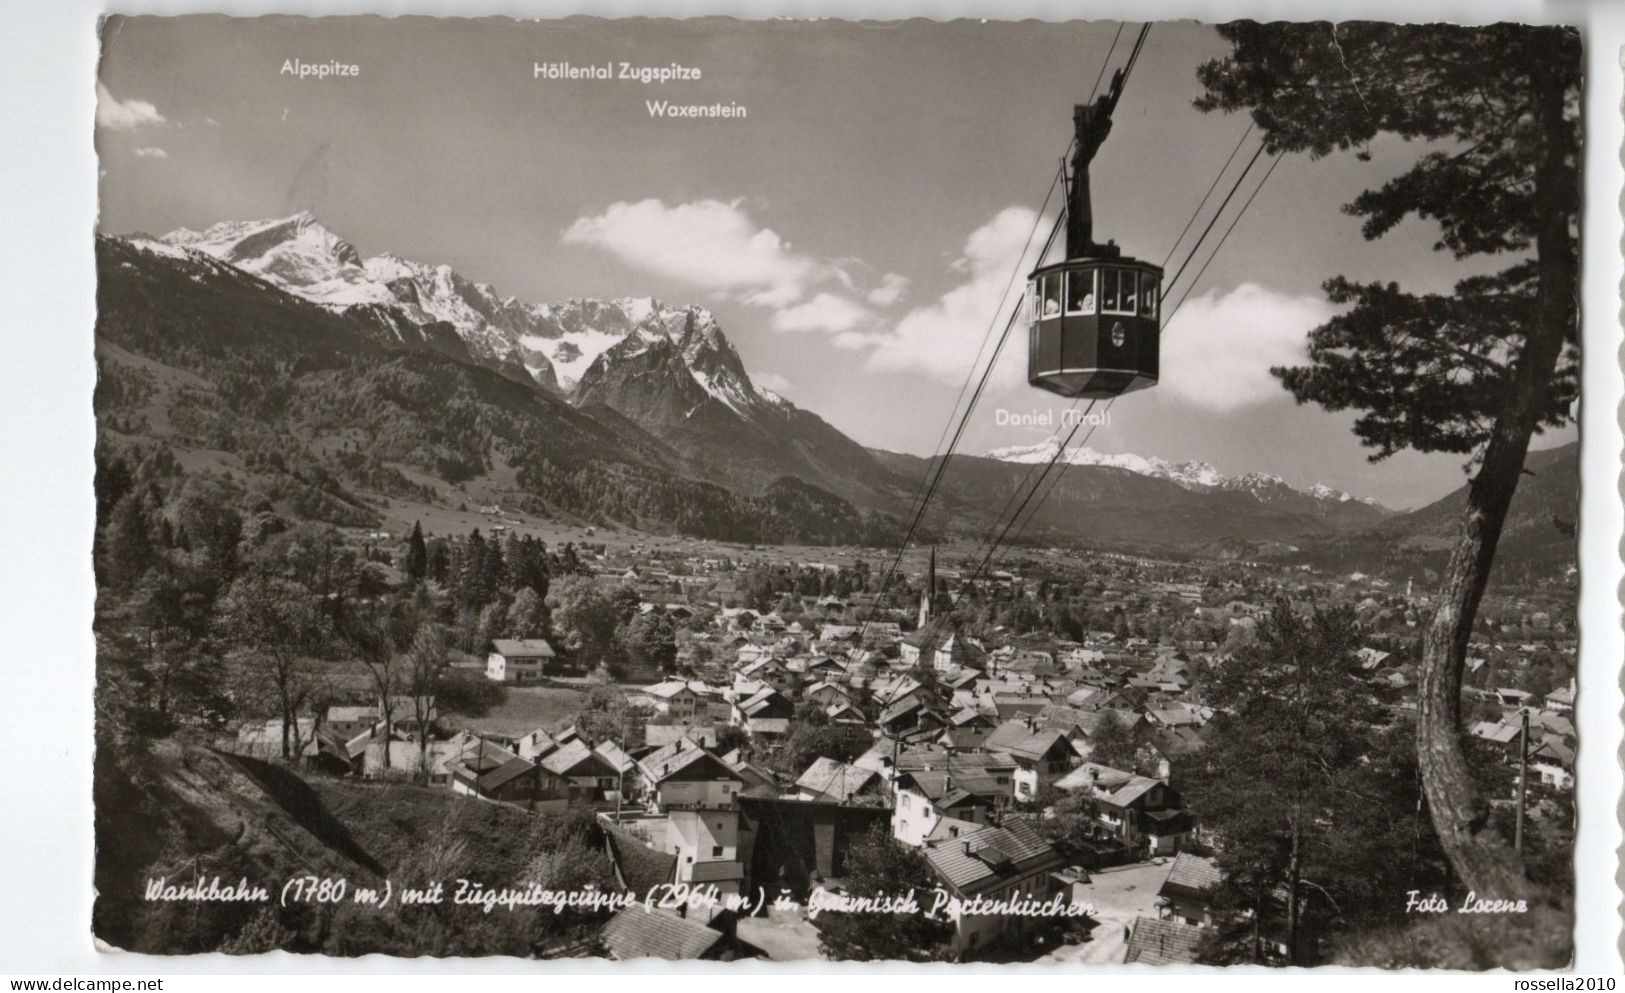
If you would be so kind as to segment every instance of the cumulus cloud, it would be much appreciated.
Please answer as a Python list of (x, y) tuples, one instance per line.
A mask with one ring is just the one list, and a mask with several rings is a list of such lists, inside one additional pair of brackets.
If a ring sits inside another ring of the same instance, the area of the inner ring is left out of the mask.
[[(836, 345), (851, 349), (872, 349), (866, 364), (875, 371), (920, 371), (949, 382), (960, 381), (977, 356), (991, 323), (997, 320), (995, 336), (1025, 286), (1019, 276), (1011, 286), (1013, 268), (1023, 275), (1036, 265), (1040, 246), (1027, 244), (1034, 229), (1035, 212), (1025, 207), (1008, 207), (970, 234), (952, 269), (962, 277), (960, 282), (932, 303), (909, 310), (891, 329), (874, 333), (848, 333), (837, 337)], [(1022, 372), (1017, 349), (1007, 346), (993, 379), (1002, 385), (1014, 382)]]
[(765, 371), (751, 375), (755, 385), (771, 390), (776, 393), (783, 394), (791, 388), (792, 384), (788, 378), (780, 374), (769, 371)]
[(867, 294), (866, 298), (869, 303), (877, 307), (887, 307), (897, 302), (906, 291), (911, 281), (903, 276), (893, 273), (887, 273), (881, 280), (879, 285)]
[(798, 252), (771, 229), (757, 225), (739, 200), (728, 202), (712, 199), (670, 205), (652, 197), (638, 202), (616, 202), (597, 215), (577, 219), (562, 233), (564, 243), (593, 246), (628, 264), (717, 294), (765, 306), (787, 306), (803, 300), (812, 286), (837, 274), (834, 266)]
[(1323, 299), (1309, 296), (1290, 296), (1248, 282), (1223, 295), (1213, 291), (1186, 300), (1161, 337), (1161, 376), (1159, 386), (1204, 409), (1221, 413), (1287, 395), (1269, 370), (1272, 366), (1301, 363), (1307, 356), (1307, 333), (1333, 316), (1337, 310)]
[(828, 292), (819, 292), (807, 302), (776, 312), (772, 320), (773, 328), (782, 331), (819, 331), (831, 333), (848, 332), (873, 320), (874, 315), (871, 310), (844, 296)]
[(135, 156), (142, 158), (165, 159), (169, 158), (164, 149), (158, 147), (140, 147), (135, 150)]
[(109, 130), (131, 130), (140, 126), (166, 123), (166, 120), (153, 103), (136, 99), (120, 100), (114, 96), (102, 81), (96, 83), (97, 104), (95, 118), (97, 126)]

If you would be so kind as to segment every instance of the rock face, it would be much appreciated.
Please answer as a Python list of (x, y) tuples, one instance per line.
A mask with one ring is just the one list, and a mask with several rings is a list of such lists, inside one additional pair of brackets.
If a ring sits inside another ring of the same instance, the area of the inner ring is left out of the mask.
[[(560, 387), (546, 356), (524, 352), (516, 340), (523, 331), (523, 304), (498, 296), (490, 285), (473, 283), (444, 265), (424, 265), (389, 254), (366, 259), (348, 242), (331, 232), (307, 211), (289, 217), (268, 221), (222, 222), (200, 232), (182, 229), (163, 236), (160, 243), (197, 251), (229, 263), (302, 298), (341, 313), (364, 307), (372, 319), (395, 327), (406, 341), (405, 325), (448, 327), (464, 344), (471, 359), (555, 391)], [(444, 339), (440, 330), (424, 332), (428, 338)]]
[(603, 405), (620, 412), (703, 468), (709, 477), (744, 492), (762, 492), (779, 477), (795, 476), (841, 496), (864, 508), (894, 509), (910, 483), (820, 418), (753, 384), (741, 359), (709, 312), (697, 307), (671, 313), (655, 303), (653, 313), (617, 343), (601, 352), (585, 370), (574, 393), (578, 405)]

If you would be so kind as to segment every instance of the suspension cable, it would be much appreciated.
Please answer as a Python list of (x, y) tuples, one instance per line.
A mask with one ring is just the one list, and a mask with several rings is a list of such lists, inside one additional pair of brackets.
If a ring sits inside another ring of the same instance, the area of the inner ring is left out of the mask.
[(1250, 122), (1248, 127), (1236, 144), (1173, 244), (1161, 265), (1165, 270), (1185, 236), (1208, 203), (1214, 191), (1255, 126)]

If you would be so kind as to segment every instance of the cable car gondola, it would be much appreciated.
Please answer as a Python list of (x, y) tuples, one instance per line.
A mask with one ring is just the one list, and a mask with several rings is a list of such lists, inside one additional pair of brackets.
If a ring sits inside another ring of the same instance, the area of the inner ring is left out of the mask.
[(1111, 114), (1121, 94), (1125, 73), (1118, 69), (1107, 92), (1092, 104), (1078, 104), (1073, 112), (1076, 136), (1067, 201), (1066, 260), (1039, 267), (1029, 275), (1026, 302), (1029, 332), (1029, 383), (1065, 397), (1108, 398), (1156, 385), (1159, 370), (1161, 266), (1123, 256), (1115, 243), (1097, 244), (1093, 239), (1088, 171), (1090, 162), (1111, 129)]

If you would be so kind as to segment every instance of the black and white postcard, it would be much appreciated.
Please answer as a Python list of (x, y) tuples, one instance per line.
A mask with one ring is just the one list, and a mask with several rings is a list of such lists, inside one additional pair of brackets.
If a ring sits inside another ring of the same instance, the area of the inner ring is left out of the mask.
[(1586, 43), (1582, 30), (1549, 23), (395, 18), (110, 15), (99, 24), (95, 326), (53, 332), (94, 342), (94, 939), (105, 953), (444, 957), (1270, 966), (1552, 970), (1574, 960), (1579, 810), (1616, 801), (1580, 783), (1580, 571), (1582, 362), (1615, 362), (1614, 314), (1581, 315)]

